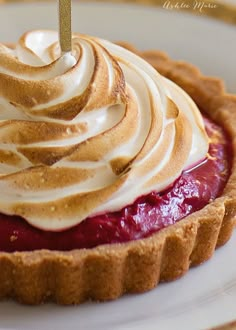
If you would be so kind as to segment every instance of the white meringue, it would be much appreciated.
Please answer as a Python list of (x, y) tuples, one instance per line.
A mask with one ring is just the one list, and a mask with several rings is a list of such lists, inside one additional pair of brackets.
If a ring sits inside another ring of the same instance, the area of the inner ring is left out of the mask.
[(174, 182), (184, 170), (194, 165), (206, 157), (209, 145), (202, 117), (197, 107), (187, 94), (175, 84), (159, 74), (146, 62), (132, 53), (110, 42), (89, 36), (73, 34), (73, 53), (60, 56), (57, 32), (41, 30), (29, 32), (22, 36), (14, 49), (9, 48), (0, 44), (0, 186), (2, 192), (0, 200), (0, 213), (22, 216), (31, 224), (44, 230), (60, 231), (75, 226), (86, 218), (101, 213), (118, 210), (135, 201), (139, 196), (164, 189)]

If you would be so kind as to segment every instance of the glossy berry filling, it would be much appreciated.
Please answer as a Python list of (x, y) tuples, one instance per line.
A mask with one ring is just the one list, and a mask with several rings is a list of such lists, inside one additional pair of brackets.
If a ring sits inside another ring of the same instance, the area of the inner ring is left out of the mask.
[(17, 251), (30, 251), (38, 249), (63, 250), (70, 250), (80, 248), (91, 248), (102, 244), (124, 242), (146, 237), (166, 227), (175, 223), (190, 214), (202, 208), (221, 194), (228, 179), (230, 174), (230, 167), (232, 154), (230, 144), (228, 139), (222, 128), (207, 119), (205, 122), (207, 132), (210, 138), (210, 145), (208, 155), (204, 161), (188, 171), (184, 171), (180, 177), (175, 181), (171, 187), (160, 193), (153, 192), (145, 196), (138, 198), (132, 205), (128, 205), (118, 212), (109, 213), (85, 219), (82, 223), (68, 230), (60, 232), (52, 232), (40, 230), (31, 226), (23, 219), (19, 217), (0, 214), (0, 250), (8, 252)]

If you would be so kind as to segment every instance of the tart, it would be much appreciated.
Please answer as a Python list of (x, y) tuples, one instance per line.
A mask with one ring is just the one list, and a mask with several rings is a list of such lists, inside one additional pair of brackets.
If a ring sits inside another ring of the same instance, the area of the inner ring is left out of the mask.
[[(74, 54), (60, 57), (55, 33), (50, 31), (34, 31), (23, 35), (17, 46), (7, 47), (1, 44), (0, 73), (1, 96), (6, 101), (2, 106), (2, 120), (0, 128), (0, 141), (5, 146), (1, 150), (1, 178), (0, 223), (1, 230), (0, 243), (0, 298), (10, 297), (27, 304), (38, 304), (49, 300), (62, 304), (78, 304), (89, 299), (101, 301), (115, 299), (125, 293), (143, 292), (152, 289), (161, 281), (171, 281), (185, 274), (191, 266), (200, 264), (212, 256), (216, 247), (223, 245), (229, 240), (235, 226), (236, 206), (236, 175), (235, 170), (236, 134), (236, 97), (225, 93), (223, 84), (219, 79), (205, 77), (192, 65), (171, 60), (163, 52), (155, 51), (140, 52), (130, 45), (122, 42), (122, 49), (103, 40), (74, 34)], [(176, 83), (193, 99), (204, 115), (204, 121), (190, 98), (172, 82)], [(172, 164), (161, 172), (155, 172), (162, 160)], [(178, 109), (187, 106), (193, 110), (192, 118), (187, 112), (183, 114)], [(166, 125), (162, 125), (161, 107), (167, 109), (165, 113)], [(148, 91), (141, 84), (152, 76)], [(136, 111), (149, 106), (155, 110), (149, 113)], [(121, 144), (128, 143), (132, 151), (128, 154)], [(131, 72), (136, 61), (139, 68)], [(77, 116), (82, 113), (83, 118), (77, 122)], [(147, 150), (154, 156), (146, 161), (149, 156)], [(134, 85), (127, 89), (131, 79)], [(167, 213), (159, 215), (160, 208)], [(152, 67), (167, 79), (159, 76)], [(103, 110), (108, 105), (112, 111)], [(132, 140), (139, 132), (139, 139)], [(173, 121), (175, 126), (167, 130)], [(197, 122), (191, 130), (192, 121)], [(152, 65), (147, 65), (140, 56)], [(176, 94), (176, 103), (171, 99)], [(140, 71), (143, 80), (139, 82)], [(144, 98), (150, 98), (150, 105)], [(149, 138), (144, 137), (147, 130)], [(84, 87), (77, 86), (78, 82)]]

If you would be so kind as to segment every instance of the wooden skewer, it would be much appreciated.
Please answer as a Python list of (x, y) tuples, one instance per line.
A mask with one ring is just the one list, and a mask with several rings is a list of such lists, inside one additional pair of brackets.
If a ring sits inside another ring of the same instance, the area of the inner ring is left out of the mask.
[(62, 54), (69, 52), (71, 52), (72, 48), (72, 41), (71, 20), (71, 0), (59, 0), (59, 31), (60, 45)]

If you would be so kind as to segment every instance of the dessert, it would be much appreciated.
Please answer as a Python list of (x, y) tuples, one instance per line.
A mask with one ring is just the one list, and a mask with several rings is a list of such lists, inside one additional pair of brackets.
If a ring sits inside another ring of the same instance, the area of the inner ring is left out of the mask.
[[(1, 112), (0, 135), (1, 146), (0, 179), (1, 196), (0, 203), (0, 268), (0, 297), (13, 297), (26, 303), (36, 304), (49, 299), (64, 304), (79, 303), (87, 299), (103, 300), (114, 299), (126, 292), (143, 292), (156, 286), (159, 281), (172, 280), (184, 274), (190, 266), (203, 262), (211, 256), (216, 246), (224, 244), (230, 237), (234, 227), (236, 210), (235, 163), (236, 97), (225, 94), (221, 82), (216, 79), (203, 77), (197, 69), (185, 63), (174, 62), (160, 52), (152, 51), (140, 53), (129, 45), (122, 47), (97, 38), (77, 34), (73, 34), (73, 54), (60, 55), (56, 31), (32, 31), (22, 36), (17, 44), (10, 47), (0, 45), (0, 108)], [(203, 114), (199, 110), (189, 95), (194, 99)], [(145, 62), (141, 57), (150, 62), (152, 66)]]

